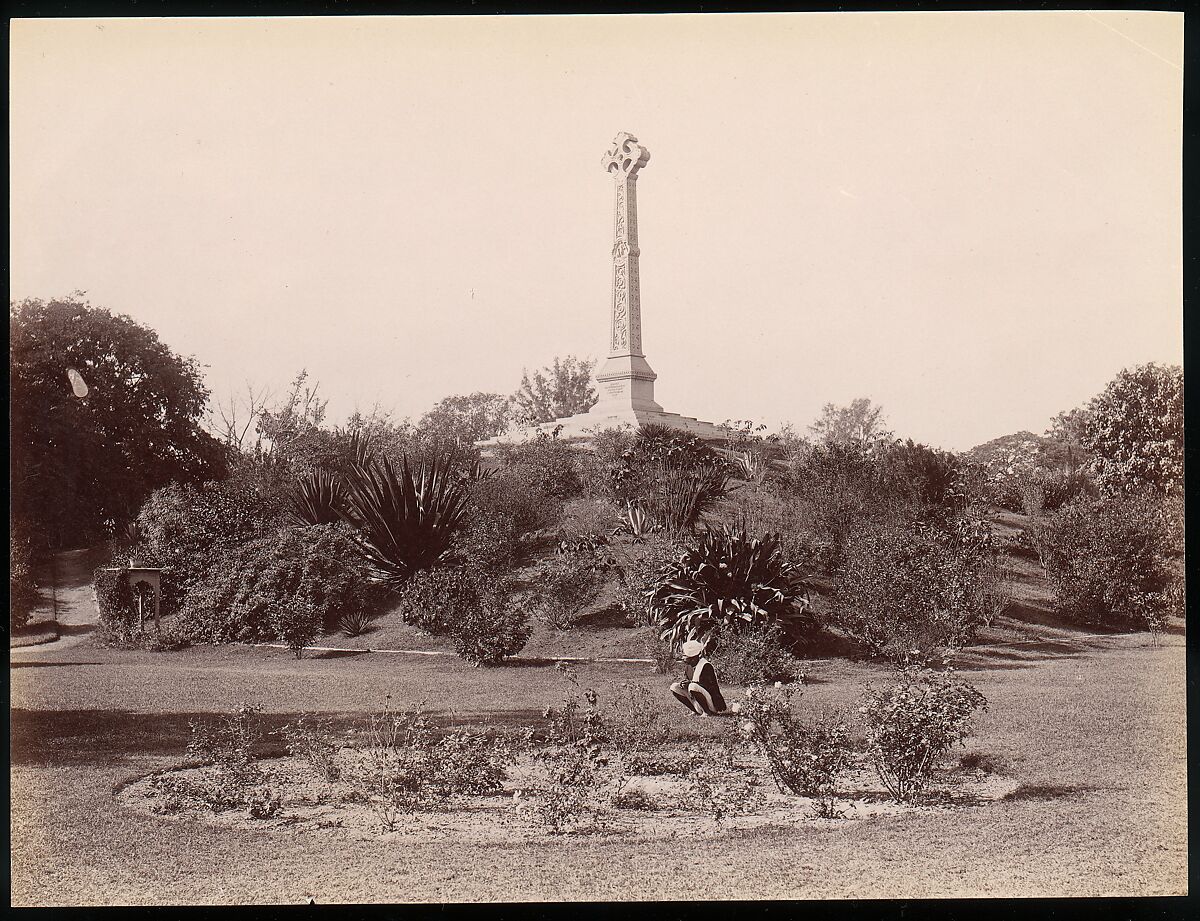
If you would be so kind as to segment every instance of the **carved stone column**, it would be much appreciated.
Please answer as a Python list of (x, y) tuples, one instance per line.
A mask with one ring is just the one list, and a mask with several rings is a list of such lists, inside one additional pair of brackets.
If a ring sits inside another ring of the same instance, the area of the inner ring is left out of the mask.
[(599, 401), (590, 413), (599, 414), (632, 409), (661, 412), (663, 408), (654, 401), (654, 382), (657, 376), (646, 361), (642, 348), (636, 185), (639, 172), (648, 162), (651, 153), (630, 134), (622, 131), (615, 139), (613, 148), (604, 155), (602, 165), (614, 178), (614, 228), (610, 340), (608, 358), (595, 376), (599, 386)]

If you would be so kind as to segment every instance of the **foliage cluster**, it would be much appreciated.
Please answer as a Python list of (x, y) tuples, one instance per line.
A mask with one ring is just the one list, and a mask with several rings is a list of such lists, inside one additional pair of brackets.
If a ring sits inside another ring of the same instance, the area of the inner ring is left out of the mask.
[(790, 686), (767, 688), (752, 684), (739, 704), (739, 728), (766, 760), (769, 772), (778, 790), (814, 798), (818, 815), (831, 818), (837, 814), (835, 804), (840, 779), (851, 766), (853, 754), (849, 724), (840, 714), (828, 710), (806, 720), (796, 716), (792, 700), (797, 690)]
[(344, 525), (321, 525), (304, 528), (287, 528), (269, 536), (253, 539), (213, 559), (208, 570), (198, 579), (179, 612), (193, 638), (212, 643), (282, 640), (298, 651), (322, 630), (335, 630), (340, 616), (353, 611), (372, 610), (379, 600), (380, 589), (373, 581), (349, 529)]
[(164, 580), (164, 603), (168, 610), (173, 609), (175, 599), (186, 595), (217, 558), (256, 538), (269, 538), (281, 524), (284, 507), (283, 494), (264, 487), (247, 466), (241, 466), (227, 479), (209, 481), (199, 485), (173, 483), (153, 493), (139, 512), (136, 521), (139, 540), (133, 551), (147, 565), (168, 569), (168, 578)]
[(853, 532), (838, 574), (832, 606), (833, 621), (873, 652), (901, 661), (928, 659), (942, 650), (962, 647), (973, 635), (979, 623), (990, 622), (1004, 602), (990, 528), (983, 522), (955, 517), (947, 527), (917, 521), (870, 524)]
[(907, 670), (899, 683), (882, 690), (868, 688), (860, 711), (866, 724), (868, 751), (877, 773), (891, 794), (900, 802), (909, 801), (925, 787), (940, 759), (970, 732), (972, 716), (977, 709), (986, 709), (987, 703), (984, 695), (952, 673), (923, 670)]
[(15, 630), (25, 626), (39, 597), (34, 575), (34, 559), (31, 535), (21, 525), (16, 518), (10, 515), (10, 593), (9, 598), (10, 630)]
[(759, 626), (802, 615), (807, 607), (800, 574), (781, 552), (778, 536), (752, 537), (745, 530), (724, 526), (705, 533), (677, 559), (663, 569), (649, 599), (649, 607), (663, 639), (676, 648), (689, 639), (716, 639), (722, 631), (745, 626)]
[(1164, 629), (1168, 615), (1183, 615), (1183, 549), (1182, 520), (1158, 494), (1127, 494), (1075, 501), (1041, 522), (1032, 535), (1055, 592), (1059, 611), (1086, 624), (1145, 627), (1156, 633)]

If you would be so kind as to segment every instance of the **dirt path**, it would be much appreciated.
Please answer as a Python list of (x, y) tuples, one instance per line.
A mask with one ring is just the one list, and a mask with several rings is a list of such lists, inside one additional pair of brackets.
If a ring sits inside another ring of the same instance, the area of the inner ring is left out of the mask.
[(61, 552), (38, 571), (38, 579), (41, 586), (39, 602), (30, 615), (29, 630), (34, 632), (40, 624), (57, 622), (59, 638), (50, 642), (21, 648), (30, 653), (39, 649), (61, 649), (79, 645), (87, 635), (95, 630), (98, 619), (92, 588), (93, 571), (111, 558), (108, 546), (102, 546)]

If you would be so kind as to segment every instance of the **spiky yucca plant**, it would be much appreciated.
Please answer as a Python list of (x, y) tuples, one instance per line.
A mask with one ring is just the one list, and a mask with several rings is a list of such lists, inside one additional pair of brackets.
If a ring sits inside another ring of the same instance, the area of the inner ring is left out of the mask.
[(294, 520), (303, 525), (315, 525), (330, 524), (342, 520), (347, 492), (344, 483), (330, 471), (316, 470), (299, 479), (290, 498), (289, 513)]
[(464, 524), (468, 494), (467, 482), (455, 472), (455, 458), (448, 452), (421, 463), (417, 470), (411, 469), (407, 457), (403, 457), (398, 471), (386, 456), (352, 467), (347, 480), (347, 511), (343, 516), (359, 530), (360, 545), (378, 581), (394, 586), (401, 585), (414, 571), (434, 565), (449, 553), (452, 535)]
[(769, 534), (761, 538), (750, 537), (744, 529), (725, 527), (702, 535), (698, 544), (665, 568), (657, 586), (647, 593), (650, 611), (661, 632), (660, 636), (676, 650), (687, 639), (711, 637), (722, 629), (766, 624), (786, 617), (802, 599), (800, 576), (781, 550), (779, 534)]
[(725, 493), (727, 486), (727, 477), (724, 471), (714, 465), (691, 468), (678, 464), (663, 464), (661, 479), (656, 483), (655, 493), (648, 502), (651, 511), (658, 524), (667, 531), (677, 534), (692, 531), (704, 513), (708, 512)]

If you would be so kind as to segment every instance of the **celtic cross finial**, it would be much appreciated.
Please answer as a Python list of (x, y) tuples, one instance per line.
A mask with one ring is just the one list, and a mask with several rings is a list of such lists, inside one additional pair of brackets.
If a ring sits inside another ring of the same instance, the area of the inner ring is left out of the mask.
[(650, 152), (638, 142), (637, 138), (627, 132), (620, 132), (614, 140), (614, 147), (605, 154), (602, 160), (602, 166), (608, 173), (619, 173), (634, 179), (639, 170), (646, 165), (650, 157)]

